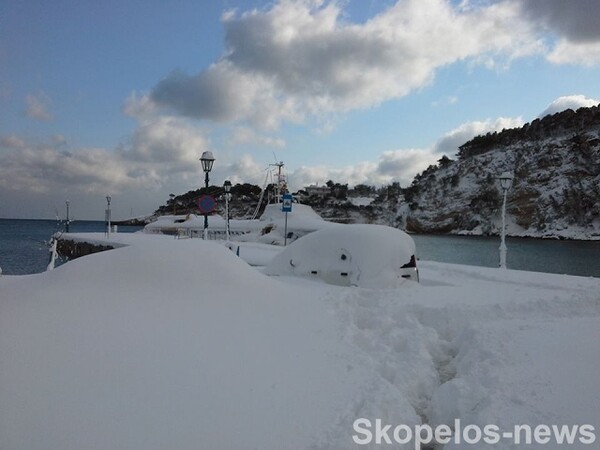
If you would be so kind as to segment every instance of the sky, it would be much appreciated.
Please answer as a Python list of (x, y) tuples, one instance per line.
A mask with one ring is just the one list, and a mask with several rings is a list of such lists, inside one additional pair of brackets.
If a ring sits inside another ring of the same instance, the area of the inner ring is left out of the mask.
[(274, 1), (244, 0), (107, 0), (100, 2), (89, 0), (0, 0), (0, 218), (64, 218), (67, 199), (74, 219), (103, 219), (107, 193), (111, 195), (114, 219), (150, 214), (170, 196), (203, 187), (204, 177), (199, 160), (203, 151), (212, 151), (216, 160), (210, 176), (211, 184), (246, 182), (262, 185), (269, 180), (270, 164), (283, 160), (291, 189), (324, 182), (409, 185), (414, 176), (445, 154), (452, 158), (459, 146), (477, 134), (520, 126), (548, 113), (600, 104), (600, 5), (597, 0), (284, 0)]

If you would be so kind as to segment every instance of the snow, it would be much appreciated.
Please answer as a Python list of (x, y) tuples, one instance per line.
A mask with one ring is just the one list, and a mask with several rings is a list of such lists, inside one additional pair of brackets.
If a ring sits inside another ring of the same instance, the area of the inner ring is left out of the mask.
[(349, 224), (316, 231), (296, 241), (278, 254), (266, 268), (266, 273), (272, 275), (284, 275), (315, 276), (328, 282), (335, 284), (377, 288), (398, 286), (406, 281), (402, 276), (400, 268), (409, 262), (415, 254), (415, 244), (410, 236), (398, 229), (380, 225)]
[[(237, 239), (268, 244), (285, 245), (286, 215), (281, 209), (282, 204), (269, 204), (259, 219), (246, 220), (240, 219), (230, 219), (230, 230), (233, 235), (246, 235)], [(322, 219), (310, 206), (294, 203), (291, 212), (287, 213), (287, 230), (292, 240), (314, 231), (339, 225)], [(163, 233), (174, 234), (179, 231), (185, 231), (189, 235), (191, 231), (198, 232), (204, 228), (204, 217), (193, 214), (177, 216), (170, 215), (160, 217), (155, 221), (145, 226), (144, 231), (150, 234), (158, 234)], [(216, 214), (208, 216), (208, 228), (211, 233), (216, 232), (220, 237), (224, 234), (226, 227), (226, 219)]]
[[(77, 238), (119, 244), (120, 248), (80, 258), (44, 274), (0, 277), (0, 449), (165, 449), (281, 449), (354, 449), (352, 424), (357, 418), (380, 419), (386, 424), (451, 424), (459, 417), (463, 424), (495, 424), (505, 430), (519, 424), (591, 424), (600, 430), (600, 391), (597, 386), (600, 358), (600, 279), (484, 268), (420, 261), (421, 283), (406, 283), (392, 290), (334, 286), (299, 277), (263, 275), (222, 243), (142, 234), (112, 234), (110, 239), (89, 235)], [(263, 263), (269, 259), (268, 250), (257, 244), (241, 243), (239, 254)], [(504, 439), (494, 449), (521, 448)], [(443, 449), (488, 447), (448, 443)], [(559, 448), (551, 442), (542, 448)]]
[[(168, 232), (173, 233), (179, 230), (203, 230), (204, 226), (204, 216), (199, 216), (192, 213), (187, 215), (167, 215), (158, 217), (155, 221), (148, 224), (143, 228), (146, 233), (155, 233)], [(232, 232), (241, 231), (258, 231), (263, 225), (257, 220), (244, 220), (230, 219), (230, 228)], [(226, 230), (226, 220), (221, 216), (217, 214), (208, 216), (208, 225), (210, 230)]]
[(371, 204), (375, 199), (374, 197), (348, 197), (348, 201), (352, 204), (356, 206), (367, 206)]
[[(501, 201), (502, 191), (496, 176), (507, 170), (516, 174), (507, 197), (507, 236), (584, 240), (600, 240), (600, 230), (595, 221), (597, 215), (597, 197), (593, 194), (600, 181), (599, 172), (591, 168), (598, 159), (599, 152), (597, 127), (591, 127), (586, 131), (569, 126), (565, 128), (557, 126), (543, 138), (532, 140), (518, 139), (511, 143), (501, 143), (485, 152), (446, 165), (420, 180), (417, 187), (420, 191), (415, 200), (419, 207), (409, 212), (409, 220), (418, 222), (419, 229), (431, 232), (448, 232), (464, 235), (480, 235), (499, 234), (502, 222), (500, 215), (501, 208), (499, 204), (492, 208), (475, 200), (488, 190), (496, 190)], [(585, 150), (580, 150), (574, 142), (575, 136), (585, 142)]]

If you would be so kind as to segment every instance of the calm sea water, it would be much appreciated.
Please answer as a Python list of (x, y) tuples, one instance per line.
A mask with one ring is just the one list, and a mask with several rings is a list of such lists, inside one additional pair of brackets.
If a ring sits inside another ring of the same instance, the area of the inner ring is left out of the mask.
[[(49, 248), (48, 243), (54, 233), (58, 231), (64, 231), (64, 225), (54, 220), (30, 220), (0, 219), (0, 266), (3, 274), (9, 275), (38, 273), (45, 271), (49, 260)], [(105, 221), (76, 221), (70, 224), (70, 232), (103, 232), (105, 228)], [(118, 226), (118, 232), (136, 232), (141, 227), (134, 227)]]
[[(509, 268), (534, 271), (600, 277), (600, 242), (507, 238), (508, 249), (507, 264)], [(52, 220), (24, 220), (0, 219), (0, 266), (5, 274), (25, 274), (38, 273), (45, 270), (48, 262), (49, 255), (47, 243), (56, 231), (64, 231), (64, 226)], [(498, 255), (499, 239), (487, 237), (412, 235), (416, 243), (419, 259), (491, 267), (498, 267)], [(104, 221), (78, 221), (71, 224), (70, 232), (104, 232)], [(119, 226), (119, 232), (131, 232), (139, 230), (139, 227), (129, 227)]]
[[(513, 269), (575, 275), (600, 277), (600, 241), (573, 241), (523, 238), (507, 238), (507, 267)], [(415, 241), (419, 258), (427, 260), (491, 267), (498, 267), (500, 238), (496, 237), (417, 235), (412, 235)]]

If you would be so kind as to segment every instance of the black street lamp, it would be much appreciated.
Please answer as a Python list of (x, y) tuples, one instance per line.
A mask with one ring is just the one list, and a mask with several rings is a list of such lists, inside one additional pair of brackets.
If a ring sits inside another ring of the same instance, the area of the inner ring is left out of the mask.
[(107, 237), (110, 238), (111, 226), (111, 210), (110, 206), (111, 202), (111, 197), (112, 196), (108, 195), (106, 196), (107, 204), (106, 216), (107, 230)]
[[(212, 169), (215, 159), (211, 151), (205, 151), (201, 156), (200, 160), (202, 165), (202, 168), (205, 173), (205, 187), (208, 194), (209, 180), (209, 174)], [(204, 212), (204, 239), (206, 240), (208, 236), (208, 214)]]
[(230, 222), (229, 207), (229, 203), (231, 195), (231, 188), (232, 186), (230, 180), (225, 180), (224, 183), (225, 198), (226, 204), (226, 238), (228, 242), (230, 239)]
[(70, 224), (69, 210), (70, 202), (71, 201), (67, 200), (65, 201), (66, 205), (66, 230), (67, 234), (69, 232)]

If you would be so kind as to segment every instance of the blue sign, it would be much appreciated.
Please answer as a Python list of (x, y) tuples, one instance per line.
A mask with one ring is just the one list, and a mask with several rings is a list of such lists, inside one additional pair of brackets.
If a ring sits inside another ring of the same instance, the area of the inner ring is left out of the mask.
[(288, 193), (289, 194), (284, 194), (282, 198), (282, 212), (291, 212), (292, 210), (292, 195)]

